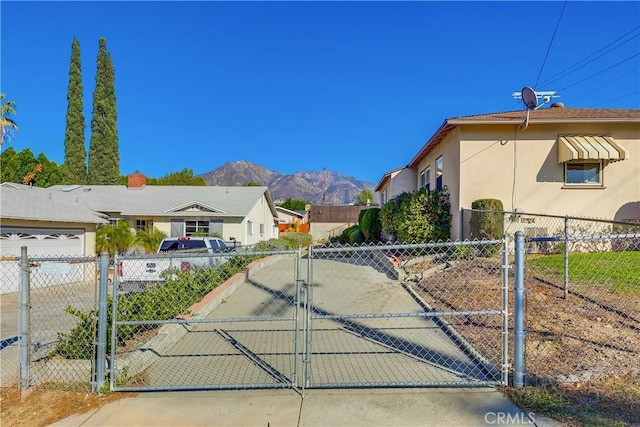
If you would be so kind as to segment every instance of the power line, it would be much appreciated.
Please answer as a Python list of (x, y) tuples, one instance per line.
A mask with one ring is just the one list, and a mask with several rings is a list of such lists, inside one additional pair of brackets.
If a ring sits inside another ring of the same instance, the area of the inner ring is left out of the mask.
[(596, 73), (582, 79), (570, 85), (558, 90), (559, 92), (565, 90), (569, 88), (577, 85), (583, 82), (599, 75), (626, 62), (640, 55), (640, 53), (636, 53), (636, 54), (629, 57), (621, 61), (602, 70)]
[[(583, 64), (584, 60), (585, 61), (602, 51), (613, 44), (617, 42), (631, 33), (637, 30), (640, 26), (638, 26), (617, 39), (596, 51), (590, 55), (550, 77), (542, 82), (542, 85), (547, 85), (560, 79), (576, 71), (590, 63), (596, 60), (618, 48), (640, 36), (640, 34), (637, 34), (625, 41), (587, 62)], [(578, 65), (582, 64), (581, 66)], [(570, 69), (575, 68), (572, 70)]]
[(563, 14), (568, 0), (564, 0), (563, 6), (554, 31), (546, 53), (544, 59), (534, 86), (534, 89), (536, 89), (538, 84), (538, 82), (541, 76), (547, 59), (549, 54), (556, 34)]
[(605, 101), (591, 106), (591, 108), (606, 104), (622, 99), (627, 98), (631, 96), (636, 95), (640, 93), (640, 90), (633, 92), (628, 94)]
[[(598, 90), (599, 90), (607, 86), (612, 83), (621, 79), (633, 73), (637, 73), (639, 67), (636, 67), (631, 70), (617, 77), (599, 85), (597, 89)], [(574, 102), (575, 101), (592, 95), (592, 93), (585, 93), (580, 96), (572, 98)]]

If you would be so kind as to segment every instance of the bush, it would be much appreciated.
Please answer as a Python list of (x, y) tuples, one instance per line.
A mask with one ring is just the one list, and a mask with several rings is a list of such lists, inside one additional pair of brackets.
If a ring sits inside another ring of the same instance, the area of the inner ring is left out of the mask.
[(353, 231), (360, 230), (360, 226), (357, 224), (355, 224), (351, 226), (346, 228), (341, 234), (340, 244), (341, 243), (349, 243), (350, 236)]
[(378, 242), (380, 239), (382, 230), (382, 226), (380, 220), (380, 213), (381, 209), (377, 208), (372, 208), (361, 211), (363, 214), (360, 224), (360, 228), (364, 236), (365, 242)]
[[(502, 202), (496, 199), (479, 199), (472, 203), (471, 208), (473, 209), (470, 226), (470, 238), (475, 239), (483, 240), (486, 239), (502, 239), (504, 232), (504, 210)], [(477, 212), (479, 211), (497, 211), (495, 212)]]
[(298, 249), (299, 246), (305, 247), (310, 245), (313, 241), (313, 237), (311, 235), (303, 233), (297, 233), (287, 233), (282, 235), (279, 239), (284, 241), (288, 243), (290, 249)]
[[(120, 297), (118, 301), (117, 314), (119, 321), (131, 321), (165, 320), (172, 319), (181, 314), (188, 314), (191, 306), (202, 299), (206, 294), (240, 271), (244, 271), (249, 263), (259, 258), (258, 256), (243, 255), (232, 257), (226, 262), (214, 268), (205, 267), (197, 268), (187, 275), (176, 270), (165, 272), (165, 282), (155, 287), (149, 287), (143, 292)], [(92, 359), (95, 336), (95, 327), (97, 316), (95, 311), (85, 312), (68, 306), (66, 311), (81, 319), (70, 332), (58, 334), (58, 342), (49, 357), (58, 354), (69, 359)], [(148, 325), (122, 325), (118, 327), (118, 344), (122, 344), (139, 332), (150, 330)], [(107, 311), (107, 343), (111, 343), (113, 301), (109, 296)]]
[(348, 242), (351, 245), (356, 245), (364, 243), (365, 239), (364, 240), (364, 235), (359, 227), (358, 228), (353, 230), (349, 235)]

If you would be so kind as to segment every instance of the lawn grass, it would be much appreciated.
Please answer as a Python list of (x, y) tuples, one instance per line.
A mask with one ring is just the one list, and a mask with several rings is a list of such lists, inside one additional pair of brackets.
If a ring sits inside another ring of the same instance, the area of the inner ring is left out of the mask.
[(527, 386), (521, 389), (504, 388), (505, 394), (521, 408), (536, 415), (552, 418), (570, 426), (636, 426), (640, 421), (640, 379), (631, 377), (621, 378), (616, 377), (585, 384), (566, 385), (562, 386), (554, 385)]
[[(610, 285), (615, 292), (640, 295), (640, 252), (635, 251), (619, 252), (575, 253), (569, 253), (569, 282), (598, 285)], [(528, 255), (526, 261), (527, 267), (538, 274), (546, 275), (551, 274), (562, 281), (564, 268), (564, 259), (563, 254), (553, 254), (551, 255)]]

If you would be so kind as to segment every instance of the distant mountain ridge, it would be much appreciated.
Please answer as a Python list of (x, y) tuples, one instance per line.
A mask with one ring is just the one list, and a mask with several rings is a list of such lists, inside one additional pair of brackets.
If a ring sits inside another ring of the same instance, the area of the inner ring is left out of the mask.
[[(322, 203), (323, 191), (325, 184), (325, 172), (301, 171), (290, 175), (272, 171), (262, 166), (242, 160), (235, 162), (228, 162), (222, 166), (209, 172), (198, 175), (204, 179), (208, 186), (237, 186), (255, 182), (269, 187), (270, 192), (274, 200), (284, 200), (288, 198), (301, 199), (317, 204)], [(326, 171), (326, 183), (325, 204), (336, 205), (354, 203), (362, 190), (367, 189), (374, 192), (376, 184), (371, 182), (365, 181), (336, 172)]]

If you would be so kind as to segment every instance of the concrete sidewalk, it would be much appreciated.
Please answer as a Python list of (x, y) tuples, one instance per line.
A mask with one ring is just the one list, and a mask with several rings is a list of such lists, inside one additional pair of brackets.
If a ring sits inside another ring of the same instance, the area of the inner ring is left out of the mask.
[(461, 426), (503, 425), (556, 426), (561, 424), (522, 411), (497, 390), (491, 388), (407, 389), (306, 390), (304, 397), (292, 390), (201, 391), (145, 393), (113, 402), (92, 412), (73, 416), (52, 425), (57, 427), (126, 426), (252, 426), (260, 427), (371, 426)]

